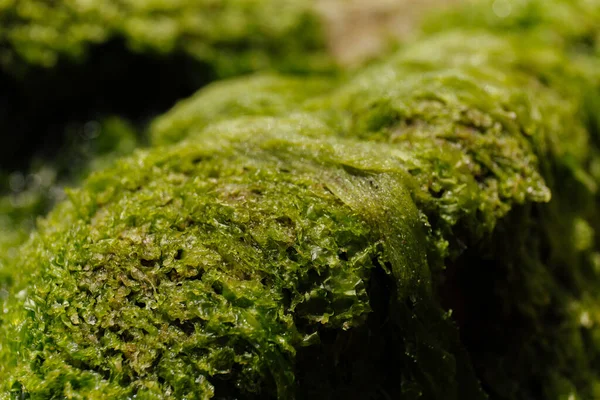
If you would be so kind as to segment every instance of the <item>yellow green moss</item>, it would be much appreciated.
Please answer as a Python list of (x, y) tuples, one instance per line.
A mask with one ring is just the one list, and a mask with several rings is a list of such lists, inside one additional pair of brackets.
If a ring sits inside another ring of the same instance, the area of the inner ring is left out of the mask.
[(296, 398), (519, 399), (586, 399), (600, 396), (599, 268), (597, 193), (599, 180), (594, 103), (598, 105), (598, 57), (553, 44), (537, 35), (523, 36), (466, 29), (431, 35), (337, 85), (310, 81), (303, 92), (298, 81), (275, 77), (261, 77), (217, 85), (180, 104), (153, 125), (158, 146), (137, 153), (90, 177), (46, 218), (9, 266), (15, 273), (3, 299), (0, 377), (6, 397), (139, 398)]
[(4, 45), (0, 64), (9, 70), (15, 68), (20, 60), (30, 64), (52, 67), (61, 58), (83, 59), (90, 47), (115, 39), (123, 39), (132, 51), (162, 54), (182, 52), (200, 61), (210, 64), (221, 76), (276, 66), (286, 70), (310, 70), (326, 68), (331, 62), (326, 54), (318, 18), (312, 8), (312, 2), (295, 0), (271, 1), (236, 0), (218, 1), (209, 0), (159, 1), (117, 1), (113, 0), (91, 1), (64, 0), (52, 2), (36, 0), (11, 0), (0, 3), (0, 40)]

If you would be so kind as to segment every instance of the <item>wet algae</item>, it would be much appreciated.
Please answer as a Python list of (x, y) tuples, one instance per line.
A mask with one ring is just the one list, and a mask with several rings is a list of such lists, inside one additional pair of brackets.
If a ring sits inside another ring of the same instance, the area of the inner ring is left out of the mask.
[(2, 289), (0, 377), (5, 398), (215, 398), (590, 399), (600, 397), (600, 336), (598, 227), (597, 194), (600, 175), (596, 130), (600, 61), (592, 52), (557, 46), (541, 36), (467, 29), (447, 30), (426, 37), (340, 83), (306, 84), (306, 93), (288, 77), (262, 76), (216, 85), (182, 102), (151, 125), (155, 146), (138, 152), (91, 176), (49, 215), (5, 267), (11, 277)]
[(318, 16), (312, 7), (312, 1), (292, 0), (275, 1), (229, 0), (128, 1), (109, 0), (91, 1), (63, 0), (50, 2), (38, 0), (7, 0), (0, 3), (0, 42), (2, 46), (0, 66), (11, 73), (18, 73), (29, 65), (52, 67), (62, 58), (82, 61), (93, 47), (120, 38), (132, 52), (148, 52), (157, 54), (184, 53), (195, 59), (213, 65), (220, 77), (275, 66), (275, 69), (298, 70), (312, 70), (326, 67), (331, 61), (326, 54)]

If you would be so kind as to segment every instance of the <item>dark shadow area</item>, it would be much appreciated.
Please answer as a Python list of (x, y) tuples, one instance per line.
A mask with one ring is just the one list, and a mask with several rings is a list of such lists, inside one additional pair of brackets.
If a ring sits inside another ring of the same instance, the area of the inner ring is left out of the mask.
[(564, 365), (573, 362), (567, 354), (570, 339), (567, 326), (569, 293), (578, 293), (572, 285), (572, 269), (579, 265), (565, 263), (561, 258), (569, 256), (566, 248), (557, 255), (553, 249), (560, 248), (552, 240), (566, 241), (555, 232), (567, 232), (566, 227), (551, 225), (556, 223), (551, 216), (555, 203), (515, 207), (498, 225), (491, 236), (478, 245), (472, 246), (447, 267), (447, 278), (440, 290), (443, 308), (453, 310), (453, 316), (459, 327), (460, 336), (483, 388), (492, 399), (536, 399), (547, 398), (554, 373), (559, 373), (582, 387), (586, 387), (586, 383), (577, 370)]
[(397, 398), (406, 388), (402, 388), (402, 374), (405, 366), (403, 337), (396, 331), (397, 326), (389, 320), (391, 303), (396, 290), (392, 279), (378, 266), (372, 273), (368, 289), (372, 311), (368, 317), (367, 323), (362, 326), (345, 331), (340, 329), (319, 329), (320, 344), (304, 348), (298, 350), (296, 363), (297, 399), (339, 399), (384, 400)]
[(91, 49), (84, 62), (78, 63), (68, 60), (61, 60), (54, 68), (28, 67), (18, 78), (4, 73), (0, 74), (0, 170), (8, 171), (27, 168), (33, 156), (51, 158), (60, 148), (65, 139), (66, 126), (70, 123), (84, 123), (106, 115), (117, 114), (132, 121), (135, 125), (142, 126), (154, 116), (167, 110), (179, 99), (187, 97), (215, 77), (211, 67), (182, 54), (139, 54), (131, 52), (122, 40), (113, 40)]

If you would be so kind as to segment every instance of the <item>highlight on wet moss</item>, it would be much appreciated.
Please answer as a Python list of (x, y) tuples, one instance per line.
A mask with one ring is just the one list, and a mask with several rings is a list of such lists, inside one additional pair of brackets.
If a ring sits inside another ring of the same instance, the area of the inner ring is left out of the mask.
[[(139, 152), (92, 176), (44, 221), (13, 262), (20, 271), (3, 299), (0, 381), (7, 396), (108, 398), (135, 397), (146, 398), (390, 398), (459, 399), (600, 398), (600, 313), (597, 290), (600, 283), (597, 196), (600, 165), (587, 102), (598, 102), (598, 58), (583, 53), (570, 63), (572, 55), (534, 35), (516, 40), (511, 34), (447, 31), (409, 46), (383, 63), (367, 68), (338, 87), (297, 97), (259, 78), (215, 86), (163, 116), (155, 125), (166, 140), (162, 146)], [(243, 103), (243, 90), (260, 88), (256, 102)]]

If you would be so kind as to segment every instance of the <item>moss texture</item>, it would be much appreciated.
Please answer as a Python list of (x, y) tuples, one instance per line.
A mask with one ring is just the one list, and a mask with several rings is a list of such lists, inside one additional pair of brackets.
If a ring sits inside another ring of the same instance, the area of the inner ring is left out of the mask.
[(437, 17), (431, 18), (429, 22), (425, 24), (424, 30), (431, 33), (459, 26), (465, 28), (491, 30), (505, 33), (535, 37), (555, 46), (560, 46), (569, 50), (600, 52), (600, 29), (598, 22), (600, 15), (600, 4), (594, 0), (589, 1), (581, 0), (570, 1), (566, 0), (522, 0), (518, 1), (502, 0), (482, 0), (480, 1), (469, 1), (456, 7), (450, 12), (445, 12)]
[(0, 6), (2, 26), (0, 39), (3, 43), (2, 66), (11, 71), (21, 60), (29, 64), (51, 67), (62, 57), (82, 59), (90, 47), (118, 37), (123, 38), (132, 51), (146, 51), (161, 54), (184, 52), (196, 59), (214, 66), (219, 75), (229, 75), (279, 65), (286, 69), (319, 68), (327, 63), (317, 17), (311, 8), (311, 2), (294, 0), (274, 1), (231, 0), (223, 1), (204, 0), (198, 1), (117, 1), (113, 0), (91, 1), (64, 0), (53, 2), (34, 0), (6, 0)]
[(306, 84), (304, 92), (294, 80), (270, 76), (219, 84), (181, 103), (152, 126), (158, 144), (91, 176), (48, 216), (5, 268), (12, 274), (2, 293), (0, 376), (6, 398), (245, 398), (568, 399), (600, 398), (600, 315), (597, 193), (600, 173), (596, 133), (600, 60), (590, 52), (558, 46), (535, 34), (523, 35), (451, 29), (425, 38), (340, 84), (321, 82)]
[(94, 170), (105, 168), (119, 158), (131, 153), (139, 144), (138, 135), (129, 123), (115, 116), (98, 121), (93, 121), (83, 125), (70, 125), (69, 132), (70, 142), (65, 144), (59, 152), (59, 156), (52, 162), (40, 159), (31, 160), (27, 174), (19, 171), (0, 177), (0, 260), (0, 279), (9, 283), (12, 279), (6, 265), (10, 259), (15, 257), (18, 246), (27, 240), (29, 234), (35, 227), (37, 218), (46, 214), (59, 202), (65, 199), (64, 187), (78, 184)]
[(181, 101), (167, 113), (155, 119), (149, 129), (150, 141), (152, 145), (164, 145), (178, 142), (195, 132), (201, 131), (207, 124), (242, 116), (274, 116), (294, 111), (301, 104), (310, 98), (328, 93), (335, 87), (335, 82), (330, 78), (287, 76), (263, 73), (230, 80), (219, 81), (200, 91), (190, 98)]

